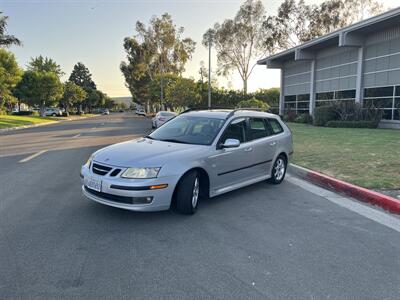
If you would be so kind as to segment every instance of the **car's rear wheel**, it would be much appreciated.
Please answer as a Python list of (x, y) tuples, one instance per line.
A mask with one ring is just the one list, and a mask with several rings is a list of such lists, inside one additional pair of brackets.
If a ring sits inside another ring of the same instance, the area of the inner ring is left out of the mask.
[(176, 207), (177, 211), (183, 214), (192, 214), (196, 212), (197, 207), (200, 194), (200, 177), (197, 171), (191, 171), (186, 174), (180, 181), (177, 187), (176, 194)]
[(53, 117), (57, 116), (54, 112), (52, 115)]
[(275, 160), (271, 173), (271, 177), (269, 181), (274, 184), (280, 184), (284, 179), (286, 172), (287, 166), (287, 162), (286, 158), (282, 155), (279, 155), (277, 159)]

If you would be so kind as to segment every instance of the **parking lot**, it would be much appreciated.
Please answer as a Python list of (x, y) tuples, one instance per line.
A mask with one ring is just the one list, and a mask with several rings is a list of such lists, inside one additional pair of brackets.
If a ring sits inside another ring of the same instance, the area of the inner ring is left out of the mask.
[(79, 172), (81, 166), (92, 152), (107, 145), (145, 135), (151, 131), (151, 120), (128, 113), (118, 113), (109, 115), (21, 130), (0, 134), (0, 298), (107, 299), (362, 299), (398, 299), (400, 292), (400, 218), (324, 191), (289, 175), (282, 185), (274, 186), (264, 182), (211, 199), (200, 202), (198, 212), (192, 216), (184, 216), (172, 211), (153, 213), (137, 213), (108, 207), (89, 201), (81, 195)]

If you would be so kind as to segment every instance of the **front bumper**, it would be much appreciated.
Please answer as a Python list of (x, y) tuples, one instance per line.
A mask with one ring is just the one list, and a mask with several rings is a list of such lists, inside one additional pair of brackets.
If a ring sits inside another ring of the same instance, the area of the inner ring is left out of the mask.
[[(83, 166), (81, 170), (82, 189), (82, 193), (88, 198), (99, 203), (119, 208), (135, 211), (158, 211), (170, 209), (172, 195), (179, 178), (172, 176), (149, 179), (143, 179), (137, 180), (118, 177), (100, 176), (93, 173), (87, 167)], [(102, 180), (101, 187), (101, 192), (96, 192), (86, 187), (86, 180), (90, 177)], [(127, 201), (120, 201), (119, 198), (123, 199), (132, 198), (146, 198), (148, 197), (152, 198), (151, 203), (133, 204), (123, 202)], [(140, 190), (139, 188), (163, 184), (167, 184), (167, 188), (151, 190), (149, 189)], [(138, 188), (139, 190), (128, 190), (117, 188), (114, 186), (133, 188)]]

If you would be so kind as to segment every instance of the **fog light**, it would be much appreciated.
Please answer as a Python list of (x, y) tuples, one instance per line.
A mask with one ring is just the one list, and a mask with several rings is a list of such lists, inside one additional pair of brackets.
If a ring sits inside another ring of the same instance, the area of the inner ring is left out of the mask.
[(153, 201), (153, 197), (149, 196), (147, 197), (132, 197), (132, 204), (149, 204)]

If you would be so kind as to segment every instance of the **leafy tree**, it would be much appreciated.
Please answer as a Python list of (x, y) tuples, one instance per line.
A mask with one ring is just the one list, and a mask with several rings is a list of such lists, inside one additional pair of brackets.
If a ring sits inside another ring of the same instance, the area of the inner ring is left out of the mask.
[(62, 104), (65, 109), (66, 112), (68, 113), (70, 107), (75, 106), (81, 103), (86, 97), (86, 93), (84, 89), (74, 83), (70, 81), (68, 81), (64, 83), (64, 88), (63, 95), (61, 101)]
[(102, 92), (98, 90), (90, 90), (88, 93), (86, 98), (84, 102), (84, 105), (88, 108), (89, 112), (91, 112), (93, 107), (104, 107), (107, 96)]
[(265, 47), (269, 47), (273, 44), (276, 50), (280, 50), (290, 48), (299, 44), (328, 33), (361, 20), (367, 17), (375, 15), (383, 11), (383, 6), (374, 0), (330, 0), (323, 2), (319, 5), (309, 5), (305, 4), (304, 0), (285, 0), (278, 9), (277, 15), (268, 17), (265, 21), (263, 26), (267, 36), (264, 42)]
[(43, 113), (44, 109), (46, 105), (50, 106), (54, 105), (62, 98), (63, 94), (63, 86), (56, 74), (52, 72), (48, 72), (26, 71), (23, 76), (21, 80), (17, 85), (15, 93), (18, 97), (20, 99), (32, 106), (36, 105), (40, 105)]
[(201, 95), (199, 87), (193, 79), (185, 78), (179, 76), (175, 81), (171, 82), (168, 86), (167, 84), (165, 94), (167, 102), (173, 107), (181, 107), (198, 106), (201, 102)]
[(255, 92), (252, 94), (255, 98), (263, 101), (269, 105), (271, 107), (279, 107), (280, 89), (278, 88), (270, 88), (268, 89), (259, 89)]
[(203, 36), (203, 45), (208, 46), (210, 34), (212, 37), (212, 44), (217, 53), (218, 67), (219, 74), (226, 75), (235, 69), (239, 74), (243, 82), (243, 92), (247, 94), (247, 82), (256, 64), (256, 59), (263, 57), (272, 49), (265, 44), (266, 36), (263, 26), (265, 19), (265, 10), (261, 0), (246, 0), (242, 5), (234, 18), (225, 20), (222, 24), (216, 23), (213, 29), (209, 29)]
[(266, 111), (269, 107), (270, 106), (266, 103), (253, 97), (251, 99), (247, 100), (240, 101), (238, 104), (238, 107), (245, 108), (258, 108)]
[(23, 72), (19, 67), (16, 61), (15, 57), (12, 53), (7, 51), (4, 49), (0, 49), (0, 111), (5, 103), (11, 104), (15, 99), (13, 95), (13, 90), (16, 85), (21, 79)]
[[(124, 39), (124, 48), (127, 54), (127, 62), (122, 62), (120, 68), (125, 78), (126, 84), (132, 95), (135, 102), (142, 103), (147, 102), (149, 105), (152, 100), (146, 90), (151, 83), (157, 76), (170, 73), (175, 74), (182, 74), (185, 66), (195, 49), (195, 43), (192, 39), (181, 37), (184, 31), (183, 27), (177, 28), (170, 15), (166, 13), (159, 17), (152, 18), (148, 27), (144, 24), (140, 22), (136, 22), (136, 35), (133, 37), (128, 37)], [(161, 99), (163, 96), (163, 76), (161, 76), (160, 81)]]
[(313, 6), (308, 16), (310, 21), (308, 30), (305, 36), (305, 40), (309, 40), (313, 38), (318, 37), (338, 29), (349, 25), (364, 19), (365, 18), (373, 16), (383, 12), (384, 8), (382, 4), (373, 0), (330, 0), (320, 4), (319, 6)]
[(4, 16), (2, 12), (0, 12), (0, 47), (4, 47), (6, 48), (12, 46), (10, 45), (14, 45), (21, 46), (22, 44), (20, 40), (14, 36), (7, 33), (7, 24), (8, 16)]
[(96, 90), (96, 85), (92, 79), (92, 76), (88, 69), (83, 63), (79, 62), (74, 66), (74, 67), (69, 78), (69, 82), (70, 81), (81, 87), (88, 93), (92, 90)]
[(35, 58), (31, 58), (31, 61), (27, 64), (27, 69), (31, 71), (44, 72), (52, 72), (56, 74), (59, 78), (63, 76), (65, 74), (62, 70), (60, 66), (52, 59), (41, 55)]

